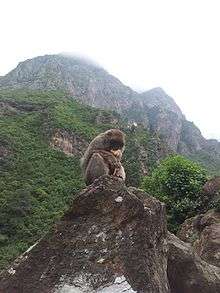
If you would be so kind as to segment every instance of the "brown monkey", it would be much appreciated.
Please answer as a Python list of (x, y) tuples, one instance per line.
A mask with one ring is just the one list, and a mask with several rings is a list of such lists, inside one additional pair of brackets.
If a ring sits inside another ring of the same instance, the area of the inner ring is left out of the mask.
[(92, 140), (85, 153), (81, 161), (81, 165), (83, 170), (85, 181), (87, 185), (91, 184), (93, 181), (103, 175), (112, 175), (121, 178), (125, 181), (125, 172), (123, 167), (121, 163), (122, 154), (124, 150), (125, 140), (125, 136), (123, 132), (118, 129), (112, 129), (100, 134)]
[(110, 175), (114, 175), (115, 176), (120, 177), (123, 179), (125, 179), (124, 169), (121, 163), (122, 153), (123, 152), (119, 149), (120, 150), (111, 150), (110, 152), (108, 151), (103, 150), (95, 151), (96, 154), (98, 152), (99, 155), (101, 155), (106, 165), (108, 166), (109, 170), (108, 174)]

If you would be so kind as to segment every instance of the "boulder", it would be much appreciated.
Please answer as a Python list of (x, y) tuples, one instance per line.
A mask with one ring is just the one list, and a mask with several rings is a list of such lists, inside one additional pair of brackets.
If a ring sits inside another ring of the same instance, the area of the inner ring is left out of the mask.
[(140, 190), (133, 187), (127, 188), (121, 180), (110, 176), (104, 176), (82, 191), (72, 202), (69, 209), (47, 234), (20, 257), (0, 275), (0, 293), (125, 293), (220, 293), (220, 268), (202, 260), (191, 243), (185, 243), (174, 235), (167, 233), (165, 207), (162, 203)]
[(172, 293), (220, 293), (220, 268), (214, 266), (202, 260), (193, 250), (189, 243), (185, 243), (178, 238), (174, 235), (169, 233), (168, 238), (169, 253), (168, 256), (168, 276), (171, 292)]
[(192, 244), (194, 250), (201, 258), (207, 262), (216, 266), (220, 267), (220, 212), (213, 210), (211, 210), (206, 213), (194, 217), (186, 220), (182, 225), (180, 230), (178, 233), (178, 237), (184, 241)]
[(14, 262), (12, 266), (3, 272), (0, 279), (0, 293), (47, 293), (51, 292), (58, 293), (74, 293), (97, 292), (101, 293), (122, 292), (130, 293), (134, 292), (165, 293), (170, 293), (167, 276), (167, 246), (166, 239), (167, 235), (165, 205), (138, 189), (125, 187), (124, 183), (113, 177), (106, 176), (97, 180), (74, 199), (68, 212), (54, 226), (38, 243)]

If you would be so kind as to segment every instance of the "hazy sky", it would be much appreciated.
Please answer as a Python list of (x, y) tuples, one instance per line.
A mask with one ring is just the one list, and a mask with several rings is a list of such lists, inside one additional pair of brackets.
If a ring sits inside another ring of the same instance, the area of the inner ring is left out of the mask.
[(0, 5), (0, 75), (4, 75), (16, 66), (18, 62), (39, 55), (63, 52), (72, 52), (86, 56), (94, 60), (126, 84), (137, 90), (145, 90), (159, 86), (172, 96), (181, 108), (188, 120), (193, 121), (200, 129), (205, 137), (220, 139), (220, 88), (219, 84), (220, 74), (220, 0), (97, 0), (34, 0), (1, 0)]

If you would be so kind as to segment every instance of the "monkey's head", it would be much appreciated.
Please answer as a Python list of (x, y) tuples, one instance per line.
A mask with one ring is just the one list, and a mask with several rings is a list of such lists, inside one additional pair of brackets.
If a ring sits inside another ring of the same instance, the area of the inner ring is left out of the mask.
[(125, 134), (121, 131), (118, 129), (110, 129), (104, 133), (105, 141), (106, 150), (113, 151), (121, 150), (122, 152), (124, 151), (125, 141)]

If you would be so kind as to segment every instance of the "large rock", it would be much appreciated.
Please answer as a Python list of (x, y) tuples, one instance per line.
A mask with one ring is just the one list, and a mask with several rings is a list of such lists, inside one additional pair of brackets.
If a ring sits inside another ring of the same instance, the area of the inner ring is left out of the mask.
[(203, 194), (212, 198), (218, 196), (220, 192), (220, 176), (214, 176), (216, 177), (212, 178), (206, 182), (204, 186), (203, 187), (203, 191), (202, 189)]
[(201, 259), (193, 250), (189, 243), (185, 243), (179, 239), (174, 235), (169, 233), (168, 238), (169, 251), (168, 262), (168, 275), (171, 293), (220, 293), (220, 269), (201, 260)]
[(23, 255), (9, 268), (0, 277), (0, 293), (62, 293), (98, 292), (106, 293), (117, 292), (166, 293), (170, 292), (167, 277), (167, 264), (166, 223), (165, 208), (163, 204), (139, 190), (132, 188), (127, 189), (120, 180), (109, 177), (105, 177), (100, 179), (79, 194), (72, 204), (71, 208), (46, 236), (30, 250)]
[(211, 210), (206, 213), (194, 217), (186, 220), (182, 225), (180, 230), (178, 233), (179, 238), (187, 242), (191, 243), (193, 247), (195, 252), (205, 261), (214, 265), (220, 267), (220, 213), (214, 210)]

